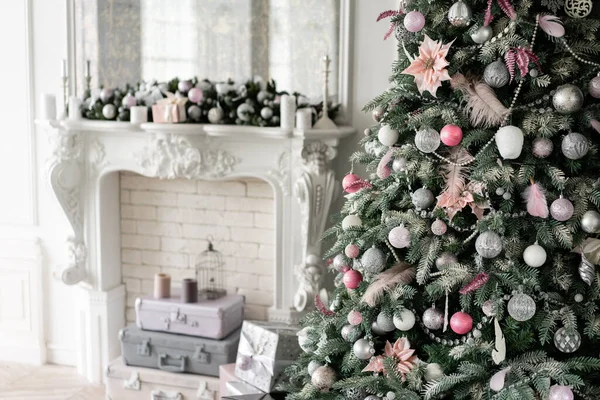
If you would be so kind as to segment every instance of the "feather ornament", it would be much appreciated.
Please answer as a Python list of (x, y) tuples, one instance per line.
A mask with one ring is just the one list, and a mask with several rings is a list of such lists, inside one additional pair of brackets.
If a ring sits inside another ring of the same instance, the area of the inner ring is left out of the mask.
[(525, 200), (527, 206), (527, 210), (530, 215), (539, 217), (543, 218), (547, 218), (549, 214), (544, 188), (540, 184), (536, 183), (531, 180), (531, 185), (523, 192), (523, 196)]
[(509, 111), (498, 99), (493, 89), (486, 84), (481, 82), (475, 83), (470, 82), (464, 75), (457, 73), (452, 78), (451, 84), (453, 88), (462, 91), (467, 98), (467, 104), (464, 111), (469, 115), (471, 123), (474, 127), (479, 127), (488, 128), (500, 125)]
[(416, 273), (415, 268), (408, 264), (402, 262), (381, 273), (374, 277), (364, 294), (361, 300), (373, 308), (381, 299), (385, 293), (390, 291), (400, 284), (409, 284), (414, 280)]
[(489, 279), (489, 275), (488, 274), (484, 272), (480, 272), (471, 282), (466, 285), (461, 289), (460, 289), (459, 293), (463, 295), (474, 292), (475, 291), (485, 284)]
[(504, 361), (506, 357), (506, 343), (504, 335), (501, 329), (501, 327), (497, 318), (494, 319), (495, 335), (495, 348), (492, 352), (492, 358), (496, 365), (498, 365)]
[(444, 163), (441, 168), (441, 172), (445, 178), (445, 184), (443, 192), (437, 198), (437, 207), (444, 208), (450, 220), (460, 211), (470, 204), (474, 202), (473, 194), (467, 190), (465, 182), (467, 174), (467, 168), (463, 165), (456, 164), (464, 164), (472, 160), (472, 157), (468, 151), (463, 148), (457, 147), (453, 147), (448, 157), (453, 163)]
[(553, 15), (545, 15), (539, 19), (539, 25), (542, 30), (548, 35), (553, 37), (560, 38), (564, 36), (566, 32), (561, 20), (557, 17)]
[(593, 118), (590, 122), (590, 124), (595, 131), (596, 129), (596, 132), (600, 133), (600, 122), (594, 119)]
[(326, 316), (334, 316), (335, 314), (334, 312), (326, 308), (318, 293), (317, 295), (316, 293), (314, 301), (316, 309), (322, 314)]
[(392, 158), (393, 153), (392, 148), (390, 148), (380, 161), (377, 168), (377, 176), (382, 179), (384, 179), (390, 176), (391, 172), (390, 168), (388, 165)]

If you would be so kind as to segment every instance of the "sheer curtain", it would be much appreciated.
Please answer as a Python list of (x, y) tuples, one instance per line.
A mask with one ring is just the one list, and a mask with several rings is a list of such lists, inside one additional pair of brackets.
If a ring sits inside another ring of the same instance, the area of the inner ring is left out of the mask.
[(163, 81), (176, 77), (185, 79), (195, 76), (220, 81), (230, 78), (238, 82), (258, 76), (264, 79), (274, 78), (281, 90), (297, 90), (316, 100), (322, 96), (322, 58), (326, 53), (332, 58), (330, 82), (330, 93), (337, 93), (337, 74), (339, 42), (339, 0), (82, 0), (86, 7), (79, 7), (76, 24), (79, 28), (79, 64), (83, 66), (85, 58), (93, 61), (94, 84), (121, 85), (142, 79)]

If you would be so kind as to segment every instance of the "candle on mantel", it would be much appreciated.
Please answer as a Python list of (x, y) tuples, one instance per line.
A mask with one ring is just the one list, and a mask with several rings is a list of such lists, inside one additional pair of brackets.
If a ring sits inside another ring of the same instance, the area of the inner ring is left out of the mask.
[(42, 120), (55, 120), (57, 115), (56, 108), (56, 96), (53, 94), (45, 93), (41, 93), (40, 98), (40, 116)]
[(144, 106), (132, 106), (130, 109), (130, 122), (133, 124), (137, 124), (146, 123), (148, 119), (148, 107)]
[(67, 60), (66, 59), (62, 59), (61, 70), (62, 77), (64, 78), (68, 77), (67, 62)]
[(81, 110), (80, 111), (81, 101), (75, 96), (70, 96), (69, 101), (68, 114), (68, 118), (71, 120), (78, 120), (82, 119)]
[(90, 60), (86, 60), (85, 76), (86, 78), (91, 77), (91, 64)]

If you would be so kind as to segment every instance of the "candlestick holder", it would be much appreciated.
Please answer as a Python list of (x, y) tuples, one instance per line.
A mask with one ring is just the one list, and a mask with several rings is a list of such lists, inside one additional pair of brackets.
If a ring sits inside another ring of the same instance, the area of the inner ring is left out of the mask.
[(68, 95), (68, 76), (66, 75), (62, 77), (63, 95), (64, 115), (67, 115), (68, 109), (68, 101), (67, 103)]
[(330, 72), (329, 68), (331, 61), (330, 57), (326, 54), (323, 58), (324, 69), (323, 72), (324, 79), (323, 96), (323, 107), (322, 116), (316, 122), (313, 129), (336, 129), (337, 125), (329, 118), (328, 113), (328, 92), (329, 76)]

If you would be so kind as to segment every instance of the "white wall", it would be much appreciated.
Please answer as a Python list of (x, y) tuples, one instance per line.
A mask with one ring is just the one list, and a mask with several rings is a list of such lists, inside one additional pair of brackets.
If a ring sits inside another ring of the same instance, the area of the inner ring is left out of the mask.
[[(0, 359), (14, 359), (34, 363), (50, 362), (74, 365), (77, 359), (72, 290), (54, 278), (53, 274), (67, 258), (65, 241), (70, 232), (67, 222), (51, 190), (45, 174), (46, 161), (51, 151), (45, 130), (32, 125), (33, 116), (39, 115), (38, 97), (44, 92), (57, 94), (59, 111), (62, 107), (61, 102), (60, 60), (67, 57), (67, 0), (17, 0), (0, 2), (0, 14), (5, 17), (0, 27), (0, 47), (7, 56), (0, 67), (4, 81), (5, 95), (0, 98), (0, 118), (8, 128), (2, 131), (6, 138), (0, 152), (0, 181), (6, 190), (0, 200)], [(386, 89), (396, 49), (394, 39), (383, 42), (383, 36), (388, 27), (387, 22), (375, 23), (376, 17), (381, 11), (398, 6), (394, 0), (371, 1), (357, 0), (353, 3), (351, 86), (350, 120), (358, 133), (342, 145), (334, 167), (340, 178), (350, 170), (349, 155), (356, 150), (364, 129), (372, 125), (371, 116), (361, 113), (362, 105)]]

